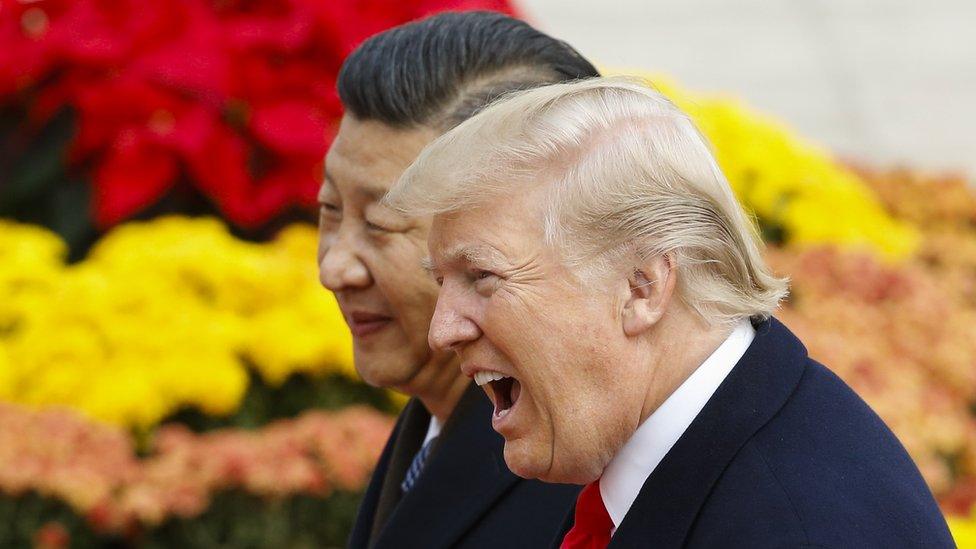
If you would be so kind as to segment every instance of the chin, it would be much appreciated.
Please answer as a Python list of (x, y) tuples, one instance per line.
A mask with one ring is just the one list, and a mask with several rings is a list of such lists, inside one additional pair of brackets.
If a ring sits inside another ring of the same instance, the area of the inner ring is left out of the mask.
[(506, 464), (513, 473), (520, 477), (527, 479), (537, 479), (545, 481), (550, 472), (549, 449), (537, 448), (523, 440), (518, 440), (511, 442), (506, 441), (504, 448), (504, 456)]
[(362, 356), (358, 354), (354, 358), (356, 371), (362, 380), (373, 387), (384, 388), (395, 388), (403, 385), (414, 376), (414, 372), (410, 368), (396, 364), (396, 360), (388, 359), (384, 360), (382, 357)]
[(534, 452), (524, 443), (510, 443), (506, 442), (504, 454), (506, 463), (511, 471), (520, 477), (528, 479), (535, 479), (548, 483), (585, 485), (599, 478), (602, 474), (606, 464), (596, 460), (576, 455), (560, 456), (556, 455), (551, 461), (549, 448), (541, 448)]
[(575, 464), (571, 467), (566, 467), (554, 472), (548, 479), (541, 479), (547, 482), (583, 485), (588, 484), (600, 478), (603, 473), (604, 467), (597, 465), (581, 462)]

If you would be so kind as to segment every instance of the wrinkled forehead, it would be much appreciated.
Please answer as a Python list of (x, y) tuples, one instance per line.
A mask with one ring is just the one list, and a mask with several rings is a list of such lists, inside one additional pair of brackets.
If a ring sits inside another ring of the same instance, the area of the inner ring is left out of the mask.
[(485, 242), (474, 241), (470, 242), (456, 242), (452, 244), (432, 244), (430, 248), (432, 254), (422, 260), (422, 265), (425, 270), (435, 272), (454, 269), (461, 269), (472, 266), (503, 268), (511, 265), (512, 261), (505, 252)]
[(477, 264), (503, 264), (527, 255), (537, 255), (545, 245), (542, 220), (542, 213), (536, 193), (522, 193), (515, 196), (502, 197), (462, 210), (434, 215), (428, 238), (428, 247), (431, 259), (436, 264), (458, 263)]
[(481, 226), (486, 214), (477, 210), (469, 210), (433, 215), (427, 242), (430, 255), (429, 260), (432, 268), (439, 268), (449, 264), (469, 262), (483, 256), (485, 247), (491, 246), (489, 242), (496, 231), (484, 230)]

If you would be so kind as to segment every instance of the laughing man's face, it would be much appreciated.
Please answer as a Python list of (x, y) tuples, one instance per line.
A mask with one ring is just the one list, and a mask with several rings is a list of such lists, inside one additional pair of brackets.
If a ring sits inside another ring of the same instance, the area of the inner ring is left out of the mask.
[(627, 344), (621, 321), (621, 305), (610, 291), (583, 289), (574, 273), (562, 264), (557, 253), (544, 243), (542, 227), (543, 189), (537, 188), (466, 211), (434, 217), (428, 244), (432, 274), (441, 286), (429, 334), (431, 347), (457, 352), (463, 373), (475, 379), (495, 404), (492, 425), (505, 439), (505, 459), (511, 470), (520, 476), (554, 482), (587, 483), (599, 477), (608, 462), (638, 426), (641, 407), (646, 388), (637, 383), (636, 361), (627, 359)]

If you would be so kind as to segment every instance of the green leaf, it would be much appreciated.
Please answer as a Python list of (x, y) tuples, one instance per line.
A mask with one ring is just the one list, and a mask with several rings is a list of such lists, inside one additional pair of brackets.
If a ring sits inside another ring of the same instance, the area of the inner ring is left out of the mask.
[[(65, 162), (67, 148), (74, 136), (75, 130), (75, 116), (69, 108), (63, 108), (48, 121), (38, 134), (29, 140), (22, 150), (15, 145), (13, 150), (8, 152), (14, 158), (4, 159), (10, 162), (9, 176), (0, 188), (0, 215), (10, 215), (15, 212), (26, 202), (36, 199), (56, 185), (65, 182)], [(22, 125), (13, 132), (24, 130)]]

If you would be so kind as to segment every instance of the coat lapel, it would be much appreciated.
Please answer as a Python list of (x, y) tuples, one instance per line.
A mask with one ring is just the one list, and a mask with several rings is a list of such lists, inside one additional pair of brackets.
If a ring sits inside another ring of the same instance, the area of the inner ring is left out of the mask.
[(756, 326), (756, 337), (747, 351), (686, 431), (645, 482), (637, 498), (612, 539), (611, 547), (649, 546), (667, 548), (681, 546), (713, 486), (729, 463), (744, 444), (780, 410), (798, 385), (804, 369), (806, 350), (802, 344), (788, 329), (774, 318)]
[(551, 549), (559, 549), (565, 536), (572, 528), (575, 522), (576, 503), (575, 501), (565, 516), (562, 524), (550, 546)]
[(347, 547), (354, 548), (363, 548), (368, 546), (372, 531), (381, 490), (387, 473), (395, 441), (402, 427), (405, 416), (401, 415), (396, 424), (383, 450), (371, 477), (365, 493), (359, 506), (356, 518), (351, 531)]
[(418, 400), (412, 399), (402, 413), (401, 427), (393, 438), (393, 444), (388, 466), (385, 471), (377, 500), (375, 514), (371, 527), (370, 541), (376, 542), (403, 496), (400, 486), (415, 454), (420, 448), (430, 423), (430, 414)]
[(394, 427), (374, 470), (360, 506), (350, 535), (348, 546), (352, 548), (366, 548), (373, 544), (379, 532), (400, 499), (400, 490), (390, 490), (391, 483), (397, 487), (405, 471), (413, 454), (420, 445), (429, 421), (429, 415), (421, 404), (415, 400), (411, 400), (401, 413)]
[(377, 547), (446, 547), (455, 543), (518, 479), (503, 463), (503, 439), (491, 429), (490, 420), (492, 407), (482, 390), (472, 383), (468, 388), (438, 439), (423, 473), (412, 490), (403, 496), (377, 540)]

